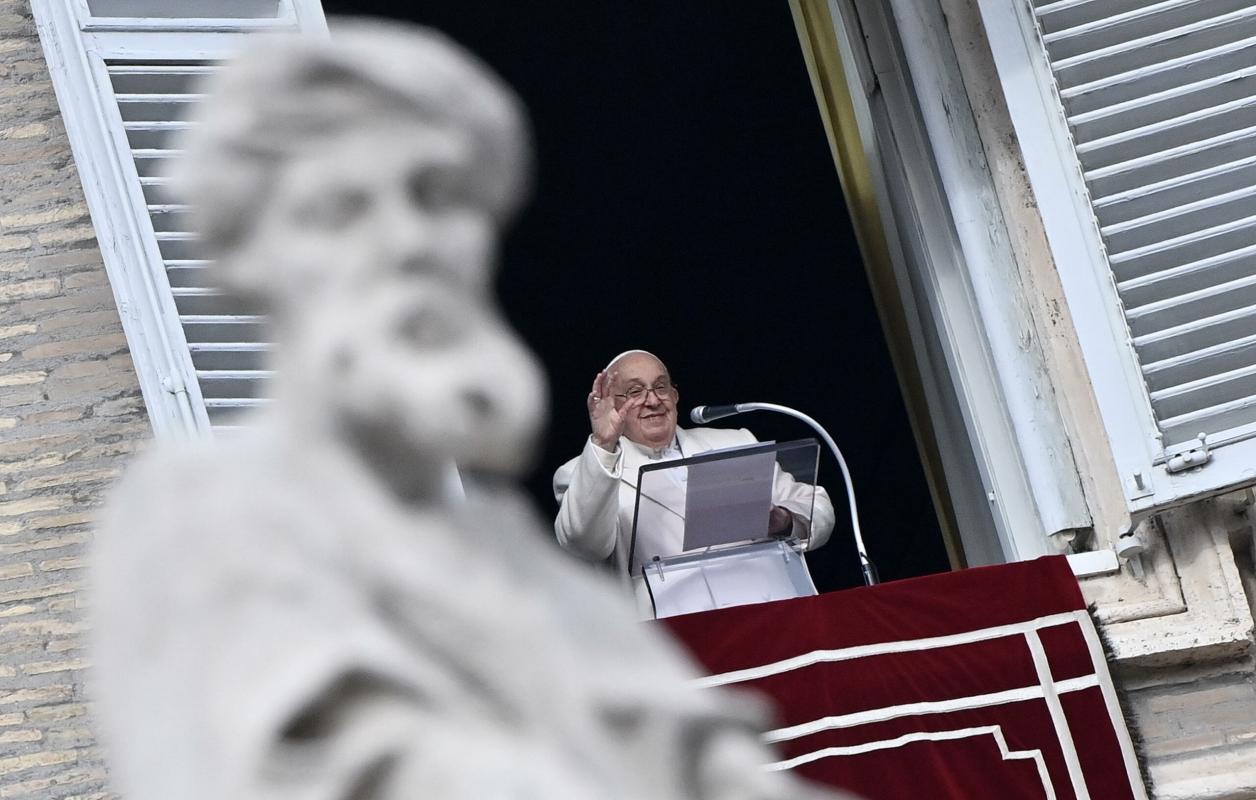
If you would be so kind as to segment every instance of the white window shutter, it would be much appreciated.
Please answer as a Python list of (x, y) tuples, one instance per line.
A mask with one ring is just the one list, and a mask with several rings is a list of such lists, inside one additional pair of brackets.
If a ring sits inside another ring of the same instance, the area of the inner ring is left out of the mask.
[(1245, 0), (1204, 3), (1166, 3), (1122, 12), (1121, 3), (1039, 4), (1038, 16), (1115, 279), (1166, 446), (1172, 449), (1204, 432), (1212, 439), (1256, 422), (1256, 68), (1256, 10)]
[(205, 75), (218, 68), (214, 63), (169, 61), (158, 63), (119, 60), (106, 62), (109, 77), (143, 193), (147, 211), (192, 364), (209, 426), (218, 432), (230, 428), (234, 411), (263, 403), (264, 383), (270, 376), (260, 364), (267, 346), (263, 318), (251, 312), (241, 301), (223, 293), (206, 279), (209, 263), (189, 223), (187, 207), (172, 193), (163, 175), (169, 174), (169, 161), (182, 155), (170, 145), (177, 133), (185, 128), (190, 110), (202, 98), (194, 92)]
[(165, 179), (169, 161), (182, 155), (170, 146), (175, 134), (188, 125), (189, 111), (202, 98), (196, 94), (198, 80), (219, 67), (255, 31), (291, 30), (326, 36), (326, 24), (318, 0), (33, 0), (32, 4), (75, 157), (152, 423), (158, 436), (196, 437), (232, 429), (232, 411), (262, 403), (269, 374), (261, 366), (267, 346), (263, 319), (206, 281), (208, 263), (189, 225), (187, 207), (170, 190)]
[(1035, 0), (1031, 3), (979, 0), (991, 47), (1091, 375), (1131, 510), (1142, 513), (1256, 481), (1256, 9), (1249, 0)]

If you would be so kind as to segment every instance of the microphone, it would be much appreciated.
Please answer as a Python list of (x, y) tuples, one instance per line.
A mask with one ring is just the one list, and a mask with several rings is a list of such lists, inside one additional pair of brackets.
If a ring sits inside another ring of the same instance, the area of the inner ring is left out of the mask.
[(736, 404), (729, 405), (703, 405), (695, 407), (691, 412), (690, 417), (695, 424), (704, 424), (715, 420), (742, 413), (742, 409)]
[(819, 434), (834, 456), (842, 473), (847, 493), (854, 537), (865, 585), (871, 586), (879, 582), (876, 568), (869, 558), (863, 540), (852, 480), (844, 457), (829, 433), (815, 420), (806, 414), (785, 406), (770, 403), (752, 402), (726, 405), (698, 406), (691, 411), (690, 418), (694, 423), (701, 424), (714, 420), (751, 411), (769, 411), (783, 414), (804, 422)]

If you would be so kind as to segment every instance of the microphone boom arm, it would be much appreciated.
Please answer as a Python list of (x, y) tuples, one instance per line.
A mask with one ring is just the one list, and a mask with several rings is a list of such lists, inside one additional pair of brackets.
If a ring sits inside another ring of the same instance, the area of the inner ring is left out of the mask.
[(842, 474), (848, 499), (854, 537), (865, 585), (871, 586), (879, 583), (875, 567), (867, 556), (860, 525), (855, 494), (848, 466), (840, 450), (828, 432), (813, 418), (792, 408), (772, 403), (751, 402), (734, 404), (729, 406), (699, 406), (693, 410), (691, 417), (695, 423), (704, 423), (714, 419), (754, 411), (767, 411), (779, 413), (792, 417), (808, 425), (820, 436), (834, 456)]

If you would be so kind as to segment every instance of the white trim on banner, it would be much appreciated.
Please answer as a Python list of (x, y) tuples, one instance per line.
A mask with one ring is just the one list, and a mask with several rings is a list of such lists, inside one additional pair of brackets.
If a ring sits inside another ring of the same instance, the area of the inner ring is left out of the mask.
[(784, 771), (825, 758), (848, 756), (881, 750), (898, 748), (919, 741), (949, 741), (988, 735), (994, 739), (1004, 760), (1033, 760), (1047, 800), (1056, 800), (1057, 796), (1043, 757), (1041, 750), (1011, 751), (999, 725), (945, 731), (909, 733), (891, 740), (879, 741), (844, 747), (829, 747), (768, 765), (768, 769), (774, 771)]

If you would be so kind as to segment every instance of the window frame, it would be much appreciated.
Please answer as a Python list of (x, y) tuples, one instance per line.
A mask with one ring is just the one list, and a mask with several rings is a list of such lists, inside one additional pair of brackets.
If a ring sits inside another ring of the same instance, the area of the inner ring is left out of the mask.
[(319, 0), (282, 0), (279, 17), (266, 19), (174, 18), (103, 18), (90, 15), (86, 0), (31, 0), (31, 6), (105, 267), (110, 282), (154, 434), (159, 438), (204, 438), (211, 435), (210, 423), (180, 319), (107, 70), (109, 59), (156, 60), (222, 60), (238, 49), (250, 33), (258, 30), (293, 31), (327, 36), (327, 26)]
[[(1018, 384), (1016, 402), (1009, 402), (1008, 381), (1046, 372), (1037, 348), (991, 348), (991, 339), (1033, 324), (1024, 305), (991, 303), (1011, 274), (988, 275), (979, 268), (996, 258), (979, 237), (961, 235), (953, 216), (964, 212), (971, 228), (976, 224), (967, 210), (957, 209), (946, 191), (952, 183), (982, 179), (954, 159), (942, 165), (935, 156), (937, 144), (915, 99), (916, 94), (890, 5), (852, 0), (827, 0), (838, 51), (845, 65), (846, 81), (877, 199), (902, 303), (913, 326), (910, 332), (940, 442), (947, 488), (955, 504), (961, 538), (969, 564), (1001, 563), (1061, 552), (1064, 541), (1051, 541), (1049, 534), (1089, 527), (1092, 522), (1071, 456), (1062, 420), (1046, 387), (1039, 398)], [(1035, 467), (1027, 462), (1053, 450), (1067, 458), (1068, 469), (1050, 467), (1050, 458)], [(1018, 424), (1017, 414), (1033, 419), (1030, 425)]]

